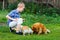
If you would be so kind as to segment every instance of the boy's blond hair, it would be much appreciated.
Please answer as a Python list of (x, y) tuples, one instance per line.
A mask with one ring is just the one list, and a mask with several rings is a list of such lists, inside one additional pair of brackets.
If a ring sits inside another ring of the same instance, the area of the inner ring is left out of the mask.
[(21, 6), (25, 7), (25, 4), (23, 2), (19, 2), (21, 3), (18, 3), (17, 7), (23, 7)]

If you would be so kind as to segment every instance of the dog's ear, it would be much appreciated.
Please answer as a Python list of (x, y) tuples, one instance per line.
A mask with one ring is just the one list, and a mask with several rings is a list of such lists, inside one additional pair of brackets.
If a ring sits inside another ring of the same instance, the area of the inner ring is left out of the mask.
[(35, 31), (36, 31), (36, 29), (35, 25), (33, 25), (32, 30)]
[(34, 32), (34, 26), (33, 24), (32, 29)]

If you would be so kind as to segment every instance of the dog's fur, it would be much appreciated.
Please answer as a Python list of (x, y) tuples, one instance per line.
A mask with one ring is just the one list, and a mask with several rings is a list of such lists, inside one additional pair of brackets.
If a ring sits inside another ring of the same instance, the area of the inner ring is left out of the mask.
[[(20, 30), (17, 30), (18, 31), (22, 32), (25, 37), (25, 34), (33, 34), (33, 33), (32, 29), (27, 26), (21, 26)], [(16, 30), (16, 29), (17, 28), (13, 28), (13, 30)]]
[(33, 32), (38, 34), (45, 33), (45, 34), (50, 33), (50, 30), (47, 29), (44, 25), (45, 24), (39, 23), (34, 23), (32, 27)]
[(34, 34), (33, 33), (32, 29), (27, 26), (23, 26), (22, 29), (22, 30), (24, 37), (26, 33), (30, 34)]

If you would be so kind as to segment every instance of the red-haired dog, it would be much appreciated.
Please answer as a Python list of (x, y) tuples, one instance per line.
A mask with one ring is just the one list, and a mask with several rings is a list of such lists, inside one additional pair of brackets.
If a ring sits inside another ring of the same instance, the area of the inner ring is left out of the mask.
[(45, 33), (45, 34), (50, 33), (50, 30), (47, 29), (44, 25), (45, 24), (39, 23), (34, 23), (32, 27), (33, 32), (38, 34)]

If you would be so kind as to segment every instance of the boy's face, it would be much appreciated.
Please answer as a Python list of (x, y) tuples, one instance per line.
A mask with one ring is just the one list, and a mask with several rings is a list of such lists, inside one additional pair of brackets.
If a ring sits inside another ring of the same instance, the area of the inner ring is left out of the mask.
[(26, 5), (21, 4), (21, 5), (22, 6), (18, 7), (20, 12), (22, 12), (24, 10), (25, 6)]

